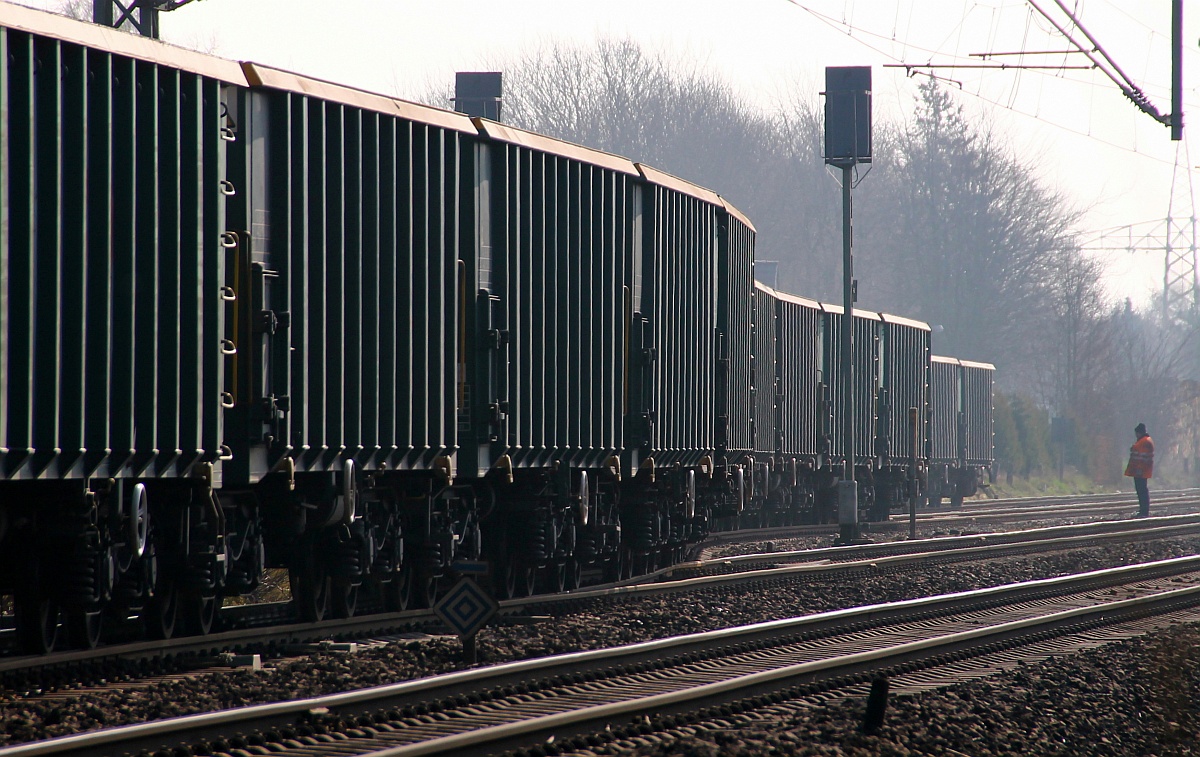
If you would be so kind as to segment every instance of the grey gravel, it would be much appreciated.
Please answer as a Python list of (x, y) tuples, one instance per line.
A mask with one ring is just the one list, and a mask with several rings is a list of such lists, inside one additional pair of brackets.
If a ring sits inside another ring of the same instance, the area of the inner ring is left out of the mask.
[[(1035, 556), (1017, 557), (937, 567), (918, 572), (827, 578), (773, 586), (769, 592), (718, 590), (629, 601), (599, 600), (592, 607), (540, 623), (486, 628), (477, 638), (481, 664), (605, 647), (840, 608), (957, 591), (1197, 553), (1200, 538), (1180, 538), (1147, 544), (1120, 544)], [(91, 693), (59, 700), (34, 699), (0, 694), (0, 746), (103, 727), (264, 702), (301, 698), (394, 682), (461, 669), (459, 644), (455, 639), (434, 639), (397, 643), (348, 656), (314, 655), (306, 659), (282, 661), (259, 672), (241, 671), (182, 679), (143, 687)], [(1111, 679), (1132, 680), (1132, 672), (1112, 668)], [(939, 697), (930, 697), (922, 713), (933, 713)], [(830, 712), (828, 729), (836, 736), (836, 711)], [(832, 736), (821, 735), (820, 744), (842, 744)], [(874, 753), (868, 752), (806, 752), (811, 754)], [(953, 700), (939, 706), (954, 711)], [(903, 722), (898, 709), (893, 723)]]
[(1189, 624), (1070, 656), (1018, 668), (979, 680), (916, 695), (893, 697), (883, 726), (872, 736), (861, 732), (864, 702), (847, 700), (830, 706), (796, 710), (777, 718), (758, 716), (743, 725), (728, 722), (722, 727), (692, 726), (690, 735), (645, 746), (622, 745), (592, 750), (595, 755), (619, 754), (640, 757), (757, 757), (769, 755), (835, 755), (860, 756), (959, 755), (1016, 757), (1020, 755), (1084, 755), (1136, 757), (1200, 754), (1200, 625)]

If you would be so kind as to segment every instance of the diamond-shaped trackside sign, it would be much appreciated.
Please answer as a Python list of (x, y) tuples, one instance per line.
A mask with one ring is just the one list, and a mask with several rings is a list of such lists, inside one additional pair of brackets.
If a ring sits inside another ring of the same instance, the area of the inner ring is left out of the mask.
[(470, 577), (463, 577), (434, 607), (434, 612), (441, 619), (456, 633), (461, 637), (473, 636), (498, 610), (498, 605), (494, 599), (485, 592)]

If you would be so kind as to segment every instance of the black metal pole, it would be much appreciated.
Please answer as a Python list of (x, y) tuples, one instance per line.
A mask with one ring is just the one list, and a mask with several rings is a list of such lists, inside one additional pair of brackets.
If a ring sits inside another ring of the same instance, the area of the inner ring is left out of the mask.
[(97, 24), (111, 27), (115, 24), (114, 10), (112, 0), (95, 0), (93, 7), (93, 22)]
[(915, 407), (909, 407), (910, 435), (910, 472), (911, 476), (909, 498), (909, 539), (916, 539), (916, 513), (919, 485), (919, 480), (917, 468), (918, 456), (918, 446), (920, 437), (919, 430), (919, 410)]
[(854, 163), (842, 166), (843, 214), (843, 255), (844, 313), (841, 350), (844, 463), (843, 481), (838, 486), (840, 538), (842, 542), (853, 542), (860, 539), (857, 506), (857, 489), (854, 470), (856, 451), (855, 428), (854, 367), (854, 339), (853, 300), (854, 292), (852, 251), (853, 247), (852, 200), (852, 186)]
[(1183, 20), (1183, 0), (1173, 0), (1172, 7), (1172, 102), (1171, 125), (1171, 140), (1176, 141), (1182, 140), (1183, 116), (1182, 91), (1183, 87), (1182, 78)]

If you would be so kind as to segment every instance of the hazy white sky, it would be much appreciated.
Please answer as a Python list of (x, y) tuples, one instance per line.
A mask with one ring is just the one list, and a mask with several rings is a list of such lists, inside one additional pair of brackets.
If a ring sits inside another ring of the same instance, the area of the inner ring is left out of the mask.
[[(917, 80), (889, 63), (982, 63), (971, 53), (1066, 50), (1069, 45), (1033, 7), (1034, 2), (1066, 23), (1054, 0), (598, 0), (492, 0), (200, 0), (163, 17), (163, 38), (235, 59), (254, 60), (369, 89), (410, 96), (434, 83), (448, 86), (455, 70), (477, 70), (500, 58), (546, 41), (566, 39), (585, 43), (601, 35), (632, 37), (648, 47), (702, 62), (767, 111), (790, 89), (817, 101), (826, 65), (872, 65), (877, 117), (898, 118), (911, 111)], [(1169, 140), (1169, 130), (1136, 109), (1099, 71), (938, 69), (933, 72), (950, 80), (971, 116), (991, 119), (1017, 152), (1037, 161), (1043, 180), (1089, 210), (1079, 230), (1089, 232), (1167, 217), (1177, 145)], [(1163, 113), (1170, 112), (1170, 0), (1064, 0), (1082, 23)], [(1162, 252), (1107, 255), (1110, 291), (1145, 303), (1150, 287), (1162, 285)], [(1185, 119), (1200, 129), (1200, 6), (1185, 10)], [(1193, 155), (1183, 158), (1173, 216), (1191, 216), (1190, 167), (1200, 165), (1199, 141)], [(1084, 65), (1083, 55), (1025, 56), (1024, 63)], [(22, 0), (27, 4), (53, 8), (60, 0)], [(1132, 231), (1135, 237), (1152, 229), (1144, 223)]]

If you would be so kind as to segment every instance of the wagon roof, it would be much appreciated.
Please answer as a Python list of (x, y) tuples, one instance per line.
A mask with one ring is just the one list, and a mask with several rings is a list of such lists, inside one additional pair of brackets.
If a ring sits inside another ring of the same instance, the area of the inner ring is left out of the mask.
[(627, 158), (609, 153), (482, 118), (474, 118), (474, 123), (480, 133), (495, 140), (518, 145), (543, 152), (596, 165), (633, 176), (638, 174), (633, 162)]
[(914, 319), (907, 318), (886, 313), (879, 313), (884, 322), (918, 329), (926, 331), (931, 331), (931, 327), (928, 323)]
[(196, 52), (178, 46), (132, 34), (105, 26), (80, 21), (57, 14), (7, 3), (0, 1), (0, 26), (109, 52), (118, 55), (175, 68), (237, 85), (245, 86), (247, 82), (238, 62)]
[(779, 299), (795, 304), (818, 310), (822, 309), (822, 304), (815, 300), (810, 299), (784, 292), (778, 292)]
[(692, 183), (668, 173), (642, 163), (636, 163), (637, 168), (648, 182), (683, 193), (714, 205), (724, 205), (719, 195), (711, 190)]
[[(854, 317), (875, 321), (882, 321), (881, 314), (875, 311), (869, 311), (858, 308), (854, 308), (853, 313)], [(838, 314), (844, 314), (845, 310), (843, 306), (830, 303), (821, 302), (821, 307), (826, 312)]]
[(242, 66), (249, 86), (267, 88), (291, 92), (340, 103), (413, 121), (471, 134), (476, 134), (476, 127), (466, 115), (375, 93), (299, 74), (253, 62), (244, 62)]
[(973, 368), (991, 371), (995, 370), (994, 364), (989, 363), (962, 359), (959, 361), (962, 366), (966, 368)]
[(724, 206), (727, 213), (737, 219), (752, 231), (757, 233), (757, 230), (749, 218), (729, 202), (724, 197), (720, 197), (720, 201)]

